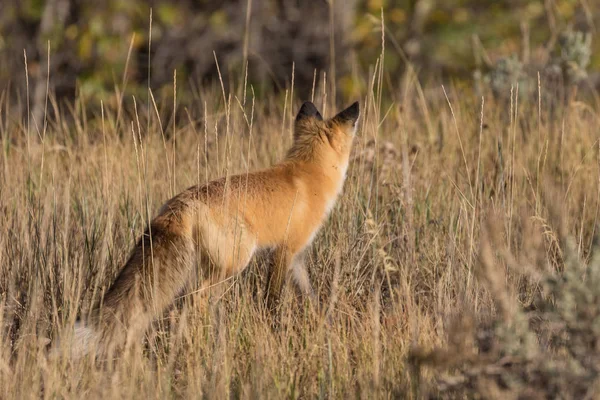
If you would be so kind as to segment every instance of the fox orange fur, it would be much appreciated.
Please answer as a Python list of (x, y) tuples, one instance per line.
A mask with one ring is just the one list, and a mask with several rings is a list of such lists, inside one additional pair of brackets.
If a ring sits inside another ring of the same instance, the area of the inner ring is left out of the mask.
[(256, 250), (268, 248), (275, 249), (276, 259), (268, 275), (267, 302), (271, 307), (276, 303), (287, 275), (291, 274), (301, 290), (310, 295), (312, 291), (301, 253), (308, 247), (331, 210), (343, 186), (359, 113), (358, 101), (329, 120), (324, 120), (314, 105), (307, 101), (301, 107), (295, 121), (293, 144), (283, 161), (267, 169), (219, 179), (187, 189), (165, 203), (138, 242), (120, 273), (99, 304), (91, 311), (89, 319), (76, 325), (72, 344), (74, 353), (81, 355), (89, 352), (96, 345), (99, 351), (122, 342), (127, 337), (139, 337), (154, 318), (168, 307), (193, 275), (199, 259), (198, 274), (205, 284), (222, 280), (245, 269)]

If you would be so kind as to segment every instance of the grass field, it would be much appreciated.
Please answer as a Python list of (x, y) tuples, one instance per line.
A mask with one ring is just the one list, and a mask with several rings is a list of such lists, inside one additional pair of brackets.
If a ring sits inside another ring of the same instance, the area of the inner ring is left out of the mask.
[[(56, 106), (49, 95), (46, 117), (42, 122), (20, 117), (28, 102), (0, 96), (0, 398), (197, 398), (420, 398), (424, 397), (501, 398), (585, 397), (596, 394), (600, 361), (600, 259), (592, 257), (600, 202), (599, 105), (573, 91), (564, 92), (541, 81), (534, 91), (521, 94), (515, 87), (501, 99), (485, 94), (482, 98), (459, 86), (421, 85), (411, 73), (392, 81), (379, 73), (361, 78), (370, 90), (357, 96), (363, 109), (344, 193), (308, 253), (308, 269), (320, 302), (310, 305), (287, 287), (279, 315), (270, 315), (264, 308), (265, 259), (254, 260), (244, 273), (200, 293), (192, 282), (171, 310), (156, 321), (145, 337), (114, 360), (70, 359), (66, 348), (62, 358), (47, 358), (48, 341), (69, 333), (77, 316), (85, 314), (112, 282), (147, 222), (165, 200), (187, 187), (224, 175), (265, 167), (282, 158), (291, 142), (294, 115), (302, 100), (289, 93), (255, 98), (249, 88), (237, 87), (229, 94), (219, 86), (198, 92), (186, 108), (170, 97), (135, 99), (117, 93), (102, 104), (87, 104), (82, 97), (68, 108)], [(328, 117), (355, 98), (336, 101), (318, 83), (314, 99)], [(180, 82), (177, 92), (192, 91)]]

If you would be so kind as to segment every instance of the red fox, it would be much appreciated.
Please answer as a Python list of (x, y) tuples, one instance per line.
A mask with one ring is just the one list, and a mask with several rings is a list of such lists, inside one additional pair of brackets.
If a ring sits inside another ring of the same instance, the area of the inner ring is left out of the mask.
[(72, 354), (84, 355), (96, 349), (102, 351), (123, 342), (126, 337), (140, 337), (155, 317), (165, 310), (175, 299), (195, 272), (195, 265), (199, 265), (198, 274), (204, 285), (216, 282), (243, 271), (257, 250), (268, 248), (275, 250), (275, 261), (269, 272), (266, 294), (267, 303), (271, 308), (276, 304), (287, 276), (291, 275), (300, 289), (310, 296), (312, 290), (303, 261), (302, 253), (310, 244), (334, 205), (344, 183), (352, 144), (359, 116), (359, 104), (356, 102), (330, 119), (324, 120), (314, 104), (306, 101), (301, 107), (295, 120), (293, 143), (283, 161), (267, 169), (249, 173), (226, 177), (187, 189), (166, 202), (161, 208), (133, 250), (128, 260), (100, 303), (92, 309), (88, 319), (76, 323), (72, 344)]

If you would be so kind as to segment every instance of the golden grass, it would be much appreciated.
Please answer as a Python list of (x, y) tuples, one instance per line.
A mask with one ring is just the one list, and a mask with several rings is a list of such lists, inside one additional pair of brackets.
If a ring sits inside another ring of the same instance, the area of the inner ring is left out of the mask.
[[(50, 101), (48, 121), (19, 122), (19, 106), (2, 97), (0, 118), (0, 398), (142, 398), (189, 397), (278, 398), (413, 397), (441, 394), (437, 370), (415, 359), (432, 359), (429, 349), (447, 348), (443, 356), (459, 359), (476, 346), (454, 335), (509, 312), (511, 307), (529, 306), (542, 291), (532, 266), (541, 265), (553, 274), (564, 268), (555, 213), (563, 216), (564, 228), (575, 240), (579, 258), (588, 260), (600, 204), (600, 164), (598, 138), (598, 108), (579, 100), (575, 93), (561, 105), (541, 83), (541, 102), (535, 93), (502, 101), (486, 96), (484, 100), (459, 87), (422, 86), (408, 73), (399, 84), (377, 85), (378, 75), (367, 80), (375, 88), (360, 98), (362, 113), (353, 159), (342, 197), (308, 253), (308, 268), (320, 302), (315, 308), (295, 297), (289, 286), (278, 317), (267, 314), (261, 301), (265, 282), (264, 259), (256, 260), (243, 274), (200, 293), (192, 282), (173, 308), (154, 324), (144, 339), (114, 360), (73, 360), (68, 357), (47, 358), (47, 341), (69, 333), (77, 316), (89, 309), (111, 283), (149, 219), (166, 199), (188, 186), (227, 174), (263, 167), (283, 157), (291, 141), (292, 120), (302, 99), (271, 95), (241, 98), (242, 90), (229, 94), (219, 88), (196, 95), (185, 111), (180, 104), (175, 121), (171, 116), (173, 100), (124, 98), (122, 109), (110, 104), (87, 104), (79, 98), (70, 111), (58, 111)], [(495, 218), (493, 240), (482, 242), (483, 227), (492, 213)], [(314, 100), (320, 107), (323, 94), (318, 90)], [(343, 104), (327, 105), (327, 115)], [(492, 283), (476, 279), (482, 272)], [(560, 194), (550, 197), (548, 186)], [(502, 254), (495, 264), (488, 260)], [(179, 82), (177, 91), (188, 90)]]

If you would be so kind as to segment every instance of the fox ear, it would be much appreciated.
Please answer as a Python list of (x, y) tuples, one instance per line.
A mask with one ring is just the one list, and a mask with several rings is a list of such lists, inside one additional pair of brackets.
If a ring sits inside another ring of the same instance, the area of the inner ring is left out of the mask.
[(296, 121), (309, 117), (314, 117), (322, 121), (323, 119), (321, 115), (314, 104), (308, 101), (303, 103), (296, 117)]
[(359, 118), (360, 112), (359, 103), (355, 101), (352, 105), (337, 114), (333, 119), (335, 121), (344, 124), (351, 123), (353, 127)]

